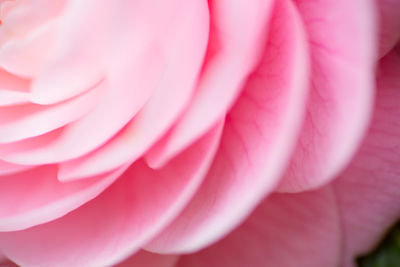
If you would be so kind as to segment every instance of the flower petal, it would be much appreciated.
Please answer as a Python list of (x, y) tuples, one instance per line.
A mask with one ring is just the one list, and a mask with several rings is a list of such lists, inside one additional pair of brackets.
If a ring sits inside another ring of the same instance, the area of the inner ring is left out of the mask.
[(83, 95), (79, 97), (68, 100), (64, 102), (46, 106), (28, 103), (12, 106), (0, 107), (0, 142), (1, 144), (18, 141), (40, 135), (64, 126), (81, 118), (96, 106), (104, 96), (105, 90), (104, 85), (99, 85)]
[(214, 129), (183, 153), (161, 169), (155, 170), (149, 168), (143, 160), (136, 162), (108, 189), (93, 200), (57, 220), (21, 231), (0, 233), (0, 250), (9, 258), (22, 266), (58, 267), (83, 266), (110, 266), (123, 260), (140, 249), (140, 247), (166, 226), (185, 206), (200, 184), (212, 160), (219, 142), (222, 127), (220, 123)]
[(181, 257), (176, 267), (188, 267), (203, 266), (212, 267), (227, 266), (232, 267), (259, 266), (296, 267), (300, 266), (313, 267), (331, 267), (340, 266), (340, 257), (341, 231), (337, 211), (335, 207), (335, 196), (330, 188), (325, 188), (318, 191), (294, 194), (275, 194), (265, 199), (263, 203), (258, 207), (245, 223), (219, 242), (214, 245), (194, 254)]
[(336, 176), (345, 166), (354, 154), (360, 143), (369, 121), (373, 102), (376, 51), (374, 2), (370, 0), (332, 0), (328, 1), (298, 0), (298, 6), (308, 31), (311, 48), (312, 68), (311, 96), (306, 119), (298, 145), (290, 166), (278, 190), (285, 192), (295, 192), (315, 188), (326, 183)]
[(196, 80), (201, 67), (208, 39), (208, 9), (205, 1), (191, 1), (181, 7), (181, 15), (171, 27), (168, 34), (160, 41), (166, 49), (166, 69), (163, 78), (145, 106), (126, 127), (102, 147), (83, 157), (60, 164), (59, 179), (64, 180), (70, 180), (90, 176), (111, 170), (127, 162), (138, 158), (166, 132), (187, 105), (193, 92)]
[[(83, 1), (68, 0), (62, 13), (58, 17), (55, 40), (50, 59), (41, 71), (34, 78), (31, 91), (31, 101), (38, 104), (53, 104), (81, 94), (95, 85), (104, 77), (104, 56), (105, 46), (108, 45), (108, 37), (110, 25), (109, 6), (102, 1), (97, 1), (97, 5), (92, 1)], [(93, 6), (96, 6), (96, 12), (93, 12)]]
[(380, 13), (380, 56), (383, 56), (389, 52), (395, 45), (400, 39), (400, 1), (396, 0), (376, 0)]
[(179, 256), (173, 255), (165, 255), (152, 253), (142, 250), (132, 256), (128, 259), (121, 263), (113, 267), (174, 267), (179, 259)]
[(42, 71), (52, 54), (54, 46), (56, 31), (56, 25), (53, 21), (34, 30), (21, 40), (13, 40), (6, 43), (0, 48), (0, 66), (9, 72), (22, 77), (33, 77)]
[(6, 162), (0, 160), (0, 175), (2, 176), (7, 175), (25, 170), (33, 167), (30, 166), (20, 165), (18, 165)]
[(181, 257), (177, 267), (208, 266), (274, 266), (295, 267), (300, 266), (355, 267), (355, 257), (367, 252), (377, 243), (386, 229), (400, 217), (400, 160), (398, 149), (400, 142), (400, 126), (398, 122), (400, 111), (400, 48), (382, 59), (379, 71), (377, 101), (372, 125), (362, 147), (346, 170), (332, 184), (314, 191), (292, 194), (273, 194), (262, 203), (244, 224), (221, 241), (197, 253)]
[(277, 1), (271, 25), (269, 43), (265, 45), (265, 52), (262, 62), (255, 73), (251, 76), (243, 93), (227, 117), (224, 131), (219, 150), (206, 179), (195, 196), (179, 217), (153, 241), (146, 246), (147, 250), (165, 253), (173, 253), (190, 252), (201, 248), (220, 238), (240, 223), (263, 198), (267, 194), (273, 189), (284, 169), (297, 139), (298, 131), (301, 125), (307, 94), (307, 72), (308, 68), (306, 42), (300, 19), (291, 1)]
[(113, 172), (94, 177), (81, 182), (67, 183), (60, 183), (57, 179), (56, 166), (44, 166), (22, 172), (0, 177), (0, 231), (12, 231), (24, 229), (29, 227), (53, 220), (62, 216), (85, 203), (95, 197), (110, 185), (121, 173), (126, 167)]
[(130, 55), (125, 57), (126, 63), (115, 67), (110, 77), (102, 82), (100, 86), (105, 86), (106, 93), (92, 110), (83, 117), (69, 124), (63, 128), (38, 137), (8, 144), (0, 145), (0, 155), (3, 160), (19, 164), (33, 165), (57, 163), (79, 157), (99, 147), (110, 139), (127, 124), (146, 102), (152, 91), (157, 86), (165, 66), (165, 61), (154, 45), (139, 43), (135, 46), (128, 42), (124, 45), (130, 45)]
[(381, 60), (378, 76), (378, 85), (376, 109), (369, 133), (356, 157), (350, 166), (334, 183), (341, 215), (344, 235), (344, 267), (355, 266), (353, 259), (361, 254), (369, 252), (378, 242), (384, 233), (393, 223), (399, 219), (400, 211), (400, 156), (399, 152), (400, 142), (400, 126), (399, 122), (400, 112), (400, 45), (398, 45), (397, 50), (390, 53)]
[(262, 51), (262, 47), (273, 0), (252, 1), (252, 5), (240, 0), (209, 0), (211, 19), (211, 26), (209, 50), (201, 76), (196, 93), (187, 109), (168, 136), (153, 148), (147, 158), (148, 163), (155, 168), (160, 167), (190, 144), (205, 132), (218, 120), (227, 113), (239, 94), (247, 77), (253, 70), (259, 61), (259, 56)]
[(23, 104), (28, 102), (29, 98), (29, 93), (30, 81), (11, 74), (0, 68), (0, 107), (4, 106), (8, 106), (16, 104)]

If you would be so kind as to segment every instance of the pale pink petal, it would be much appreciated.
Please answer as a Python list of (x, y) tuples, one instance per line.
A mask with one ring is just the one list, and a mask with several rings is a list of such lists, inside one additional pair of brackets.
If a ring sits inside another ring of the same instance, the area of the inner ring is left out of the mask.
[(28, 104), (12, 106), (0, 107), (0, 143), (6, 143), (18, 141), (43, 134), (66, 125), (84, 116), (96, 106), (104, 96), (105, 92), (105, 86), (101, 84), (100, 85), (81, 96), (57, 104), (46, 106), (34, 104)]
[(140, 251), (123, 262), (116, 265), (113, 267), (174, 267), (179, 259), (179, 256), (175, 255), (165, 255), (152, 253), (142, 250)]
[(176, 267), (198, 267), (202, 266), (213, 267), (227, 266), (232, 267), (259, 267), (263, 266), (280, 267), (338, 267), (340, 260), (341, 231), (335, 201), (335, 197), (331, 188), (325, 188), (318, 191), (294, 194), (274, 194), (266, 199), (247, 220), (244, 224), (219, 242), (197, 253), (181, 257)]
[(25, 0), (23, 1), (6, 1), (2, 3), (0, 13), (2, 24), (0, 30), (0, 43), (1, 45), (10, 41), (20, 40), (26, 37), (33, 30), (40, 27), (58, 16), (62, 10), (66, 1), (66, 0), (53, 1), (51, 0)]
[(111, 186), (95, 199), (57, 220), (21, 231), (0, 233), (0, 250), (11, 259), (21, 266), (42, 266), (44, 262), (49, 266), (65, 267), (76, 266), (110, 266), (127, 258), (167, 225), (182, 210), (199, 186), (212, 160), (219, 141), (222, 125), (220, 124), (205, 136), (183, 153), (161, 169), (155, 170), (149, 168), (143, 160), (136, 162)]
[(376, 109), (371, 127), (368, 135), (355, 159), (347, 170), (333, 183), (337, 196), (343, 226), (344, 240), (344, 267), (356, 266), (352, 262), (354, 257), (372, 250), (378, 243), (384, 233), (400, 216), (400, 125), (399, 121), (400, 113), (400, 45), (397, 50), (392, 52), (382, 59), (378, 74), (378, 87)]
[(170, 253), (190, 252), (203, 247), (218, 239), (239, 224), (276, 184), (289, 159), (290, 153), (294, 147), (303, 116), (308, 87), (307, 80), (308, 68), (306, 42), (299, 17), (291, 1), (278, 1), (276, 5), (270, 31), (270, 41), (265, 47), (265, 52), (262, 62), (255, 73), (251, 75), (243, 93), (226, 119), (226, 125), (219, 150), (208, 175), (202, 186), (194, 198), (174, 223), (165, 230), (145, 248), (151, 251)]
[(0, 231), (12, 231), (24, 229), (29, 227), (53, 220), (62, 216), (94, 198), (116, 180), (126, 167), (110, 173), (105, 174), (82, 181), (67, 183), (62, 183), (57, 180), (57, 166), (44, 166), (33, 169), (0, 177)]
[[(123, 1), (89, 0), (85, 1), (75, 0), (69, 0), (64, 12), (60, 18), (59, 36), (56, 50), (51, 62), (46, 69), (34, 82), (32, 91), (34, 102), (44, 104), (57, 102), (81, 93), (104, 77), (112, 80), (112, 76), (118, 75), (123, 69), (125, 75), (134, 76), (129, 70), (135, 67), (131, 61), (135, 62), (135, 50), (142, 45), (148, 45), (159, 60), (163, 61), (164, 51), (158, 52), (169, 35), (174, 36), (173, 25), (179, 22), (184, 7), (189, 5), (183, 1), (175, 0), (166, 2), (158, 0), (146, 1)], [(141, 88), (137, 95), (148, 92), (148, 89)], [(149, 70), (157, 66), (148, 65), (140, 66)], [(138, 83), (131, 86), (135, 89), (144, 86)], [(58, 84), (57, 90), (52, 89), (53, 84)], [(159, 81), (162, 77), (154, 77), (154, 80)], [(112, 84), (113, 90), (120, 85)], [(154, 42), (158, 47), (154, 48)]]
[(29, 94), (25, 92), (12, 91), (8, 90), (1, 90), (0, 88), (0, 107), (3, 106), (8, 106), (13, 105), (24, 104), (29, 102)]
[(27, 103), (29, 98), (29, 93), (30, 81), (11, 74), (0, 68), (0, 107), (4, 106), (8, 106), (10, 105)]
[[(81, 1), (69, 0), (58, 19), (56, 31), (57, 34), (53, 50), (51, 55), (51, 59), (40, 73), (34, 79), (32, 86), (32, 101), (39, 104), (52, 104), (80, 94), (91, 88), (101, 80), (104, 76), (104, 71), (103, 67), (105, 48), (108, 44), (110, 24), (109, 6), (102, 1), (97, 1), (97, 4), (92, 1)], [(96, 7), (94, 12), (93, 7)]]
[(254, 1), (250, 4), (240, 0), (209, 0), (211, 21), (209, 50), (196, 93), (186, 111), (168, 136), (161, 141), (150, 153), (147, 158), (149, 164), (154, 167), (160, 167), (199, 137), (227, 112), (240, 93), (243, 85), (248, 76), (259, 61), (259, 56), (262, 50), (273, 0)]
[(0, 160), (0, 175), (2, 176), (11, 174), (22, 171), (32, 168), (32, 166), (19, 165), (10, 163)]
[(400, 39), (400, 0), (376, 0), (380, 13), (380, 56), (384, 55), (391, 50)]
[(124, 55), (127, 65), (123, 64), (119, 65), (108, 79), (102, 82), (102, 86), (106, 86), (106, 92), (102, 98), (92, 110), (79, 120), (69, 124), (57, 132), (51, 132), (45, 135), (14, 143), (2, 145), (0, 147), (0, 152), (2, 159), (10, 162), (29, 165), (55, 163), (79, 157), (97, 148), (102, 145), (126, 125), (145, 103), (152, 91), (157, 85), (164, 69), (165, 65), (162, 56), (154, 46), (150, 44), (138, 44), (135, 46), (130, 43), (125, 43), (132, 46), (129, 55)]
[[(147, 12), (153, 10), (150, 4), (139, 2), (138, 11), (130, 5), (137, 3), (121, 2), (119, 6), (109, 4), (114, 9), (122, 8), (126, 5), (139, 14), (127, 12), (126, 16), (115, 22), (126, 22), (133, 27), (132, 34), (116, 34), (111, 45), (110, 53), (105, 56), (107, 71), (107, 75), (104, 82), (109, 86), (108, 94), (104, 97), (104, 101), (98, 104), (95, 109), (82, 119), (65, 127), (62, 131), (55, 133), (50, 133), (46, 136), (35, 138), (24, 143), (12, 144), (8, 147), (0, 148), (2, 156), (5, 160), (15, 163), (34, 164), (45, 164), (69, 160), (77, 158), (94, 150), (105, 143), (121, 130), (144, 105), (153, 91), (160, 85), (168, 64), (167, 60), (168, 56), (161, 42), (156, 38), (161, 31), (168, 36), (168, 31), (163, 27), (170, 25), (173, 20), (168, 16), (160, 16), (160, 20), (155, 23), (157, 27), (150, 23), (148, 31), (141, 21), (135, 21), (136, 17), (130, 15), (136, 15), (140, 18), (144, 15), (139, 12), (143, 7), (146, 15), (155, 15)], [(163, 3), (169, 8), (176, 9), (172, 14), (179, 15), (179, 1), (174, 1), (172, 7)], [(149, 20), (148, 16), (142, 18)], [(133, 21), (130, 21), (131, 16)]]
[(33, 77), (38, 74), (42, 70), (52, 54), (52, 50), (54, 45), (56, 27), (54, 23), (49, 23), (33, 31), (22, 40), (12, 40), (3, 45), (0, 50), (0, 66), (11, 73), (24, 77)]
[(199, 71), (202, 64), (208, 38), (208, 9), (204, 1), (194, 1), (182, 6), (180, 19), (171, 26), (169, 34), (161, 41), (166, 51), (166, 70), (158, 86), (144, 107), (128, 125), (115, 137), (102, 147), (87, 155), (60, 165), (59, 177), (63, 180), (86, 177), (114, 169), (126, 162), (134, 160), (141, 156), (157, 139), (161, 137), (186, 106), (192, 94)]
[(332, 0), (326, 1), (298, 0), (297, 5), (308, 31), (312, 62), (311, 96), (306, 119), (298, 145), (291, 164), (278, 191), (290, 192), (310, 189), (326, 183), (341, 171), (354, 154), (361, 141), (369, 121), (373, 101), (376, 49), (376, 37), (374, 0)]

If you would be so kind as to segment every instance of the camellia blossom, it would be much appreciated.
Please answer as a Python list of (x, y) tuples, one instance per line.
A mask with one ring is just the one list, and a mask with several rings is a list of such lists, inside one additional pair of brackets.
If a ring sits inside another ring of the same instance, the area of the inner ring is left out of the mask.
[(150, 267), (246, 266), (265, 267), (354, 267), (354, 258), (369, 251), (400, 214), (400, 0), (196, 0), (0, 0), (0, 257), (24, 267), (99, 267), (103, 266)]

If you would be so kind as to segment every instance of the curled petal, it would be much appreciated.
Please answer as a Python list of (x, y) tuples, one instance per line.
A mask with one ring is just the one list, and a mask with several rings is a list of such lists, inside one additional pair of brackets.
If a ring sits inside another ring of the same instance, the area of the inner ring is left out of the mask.
[(156, 145), (147, 156), (147, 163), (156, 168), (161, 166), (189, 145), (205, 132), (229, 110), (240, 93), (244, 83), (259, 61), (259, 57), (262, 51), (273, 0), (267, 0), (255, 1), (251, 4), (238, 0), (215, 0), (209, 2), (210, 7), (211, 25), (209, 46), (204, 68), (199, 81), (197, 90), (190, 104), (169, 134)]
[(294, 194), (275, 194), (265, 199), (244, 223), (221, 241), (197, 253), (181, 257), (176, 267), (186, 267), (207, 266), (212, 267), (227, 266), (232, 267), (255, 266), (269, 266), (296, 267), (300, 266), (315, 267), (333, 267), (340, 266), (341, 240), (341, 232), (334, 195), (331, 188), (326, 188), (313, 192)]
[(56, 129), (62, 127), (83, 117), (97, 105), (104, 96), (105, 86), (101, 84), (79, 97), (68, 100), (62, 103), (46, 106), (28, 103), (12, 106), (0, 107), (0, 143), (2, 144), (19, 141), (44, 134)]
[[(332, 0), (328, 1), (300, 0), (296, 2), (299, 11), (302, 15), (309, 37), (312, 63), (311, 91), (306, 118), (299, 141), (290, 166), (278, 190), (284, 192), (295, 192), (315, 188), (328, 182), (332, 179), (343, 169), (354, 154), (359, 146), (369, 122), (373, 105), (376, 49), (376, 35), (374, 2), (370, 0)], [(354, 38), (355, 42), (348, 42)]]
[[(53, 220), (62, 216), (87, 202), (95, 197), (109, 186), (126, 168), (120, 168), (119, 170), (89, 179), (72, 183), (62, 183), (57, 180), (57, 170), (56, 166), (44, 166), (0, 177), (0, 231), (12, 231), (24, 229), (36, 225)], [(9, 203), (13, 203), (10, 207)]]
[(227, 233), (240, 223), (263, 198), (267, 194), (273, 190), (289, 159), (290, 153), (294, 147), (303, 116), (307, 94), (307, 73), (308, 67), (306, 42), (301, 22), (291, 1), (280, 1), (276, 3), (270, 31), (270, 40), (266, 46), (262, 62), (257, 69), (251, 76), (242, 94), (233, 108), (227, 116), (226, 123), (220, 146), (212, 166), (203, 184), (195, 196), (179, 217), (155, 239), (146, 246), (147, 250), (165, 253), (174, 253), (191, 252), (207, 246)]
[(132, 256), (128, 259), (123, 262), (116, 265), (113, 267), (175, 267), (178, 260), (179, 260), (179, 256), (175, 255), (165, 255), (152, 253), (142, 250)]
[(2, 176), (11, 174), (22, 171), (28, 169), (33, 167), (31, 166), (19, 165), (6, 162), (0, 160), (0, 175)]
[(380, 23), (380, 43), (379, 56), (381, 57), (387, 54), (396, 44), (400, 39), (400, 1), (396, 0), (376, 0), (377, 4), (380, 14), (379, 13)]
[[(158, 49), (151, 45), (139, 44), (136, 47), (132, 45), (128, 60), (127, 56), (125, 56), (127, 65), (122, 64), (118, 68), (114, 68), (112, 75), (108, 79), (103, 81), (101, 86), (105, 86), (106, 93), (104, 95), (94, 108), (83, 117), (78, 120), (73, 122), (58, 130), (33, 138), (17, 142), (0, 145), (1, 156), (4, 160), (15, 163), (31, 165), (35, 165), (56, 163), (67, 160), (79, 157), (94, 150), (106, 142), (122, 129), (143, 106), (152, 92), (157, 86), (165, 68), (165, 62), (162, 55), (157, 53)], [(131, 43), (125, 43), (126, 46)]]
[(19, 77), (9, 73), (1, 68), (0, 70), (0, 108), (4, 106), (9, 106), (17, 104), (23, 104), (29, 102), (29, 96), (30, 80)]
[(127, 126), (102, 147), (85, 156), (61, 164), (59, 177), (64, 180), (68, 180), (86, 177), (111, 170), (129, 161), (133, 161), (143, 155), (170, 127), (190, 101), (202, 63), (208, 39), (208, 9), (204, 1), (192, 1), (182, 6), (182, 15), (170, 29), (170, 33), (162, 37), (161, 43), (163, 44), (166, 56), (166, 69), (162, 79), (146, 104)]
[(400, 45), (397, 49), (391, 52), (381, 60), (378, 72), (378, 86), (376, 107), (371, 128), (357, 155), (351, 164), (334, 183), (334, 188), (336, 192), (342, 220), (344, 239), (344, 262), (342, 266), (349, 267), (355, 267), (354, 258), (370, 251), (380, 240), (386, 229), (399, 219), (400, 209), (400, 156), (399, 152), (400, 142), (400, 126), (399, 122), (400, 110)]
[[(135, 162), (119, 179), (98, 197), (66, 215), (56, 220), (21, 231), (7, 232), (0, 233), (0, 250), (9, 258), (21, 266), (44, 267), (97, 266), (110, 266), (127, 258), (133, 253), (139, 251), (141, 246), (152, 238), (176, 217), (192, 196), (200, 184), (212, 160), (219, 142), (222, 126), (222, 122), (187, 150), (161, 169), (155, 170), (149, 168), (143, 160)], [(89, 182), (91, 179), (84, 179), (73, 183)], [(1, 203), (11, 203), (11, 201)]]

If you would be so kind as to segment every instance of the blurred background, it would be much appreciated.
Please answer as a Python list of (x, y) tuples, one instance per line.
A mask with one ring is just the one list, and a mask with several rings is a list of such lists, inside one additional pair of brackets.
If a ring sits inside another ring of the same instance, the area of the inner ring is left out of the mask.
[(357, 262), (359, 267), (400, 267), (400, 222), (399, 222), (393, 226), (383, 238), (381, 242), (377, 245), (375, 249), (368, 254), (358, 257)]

